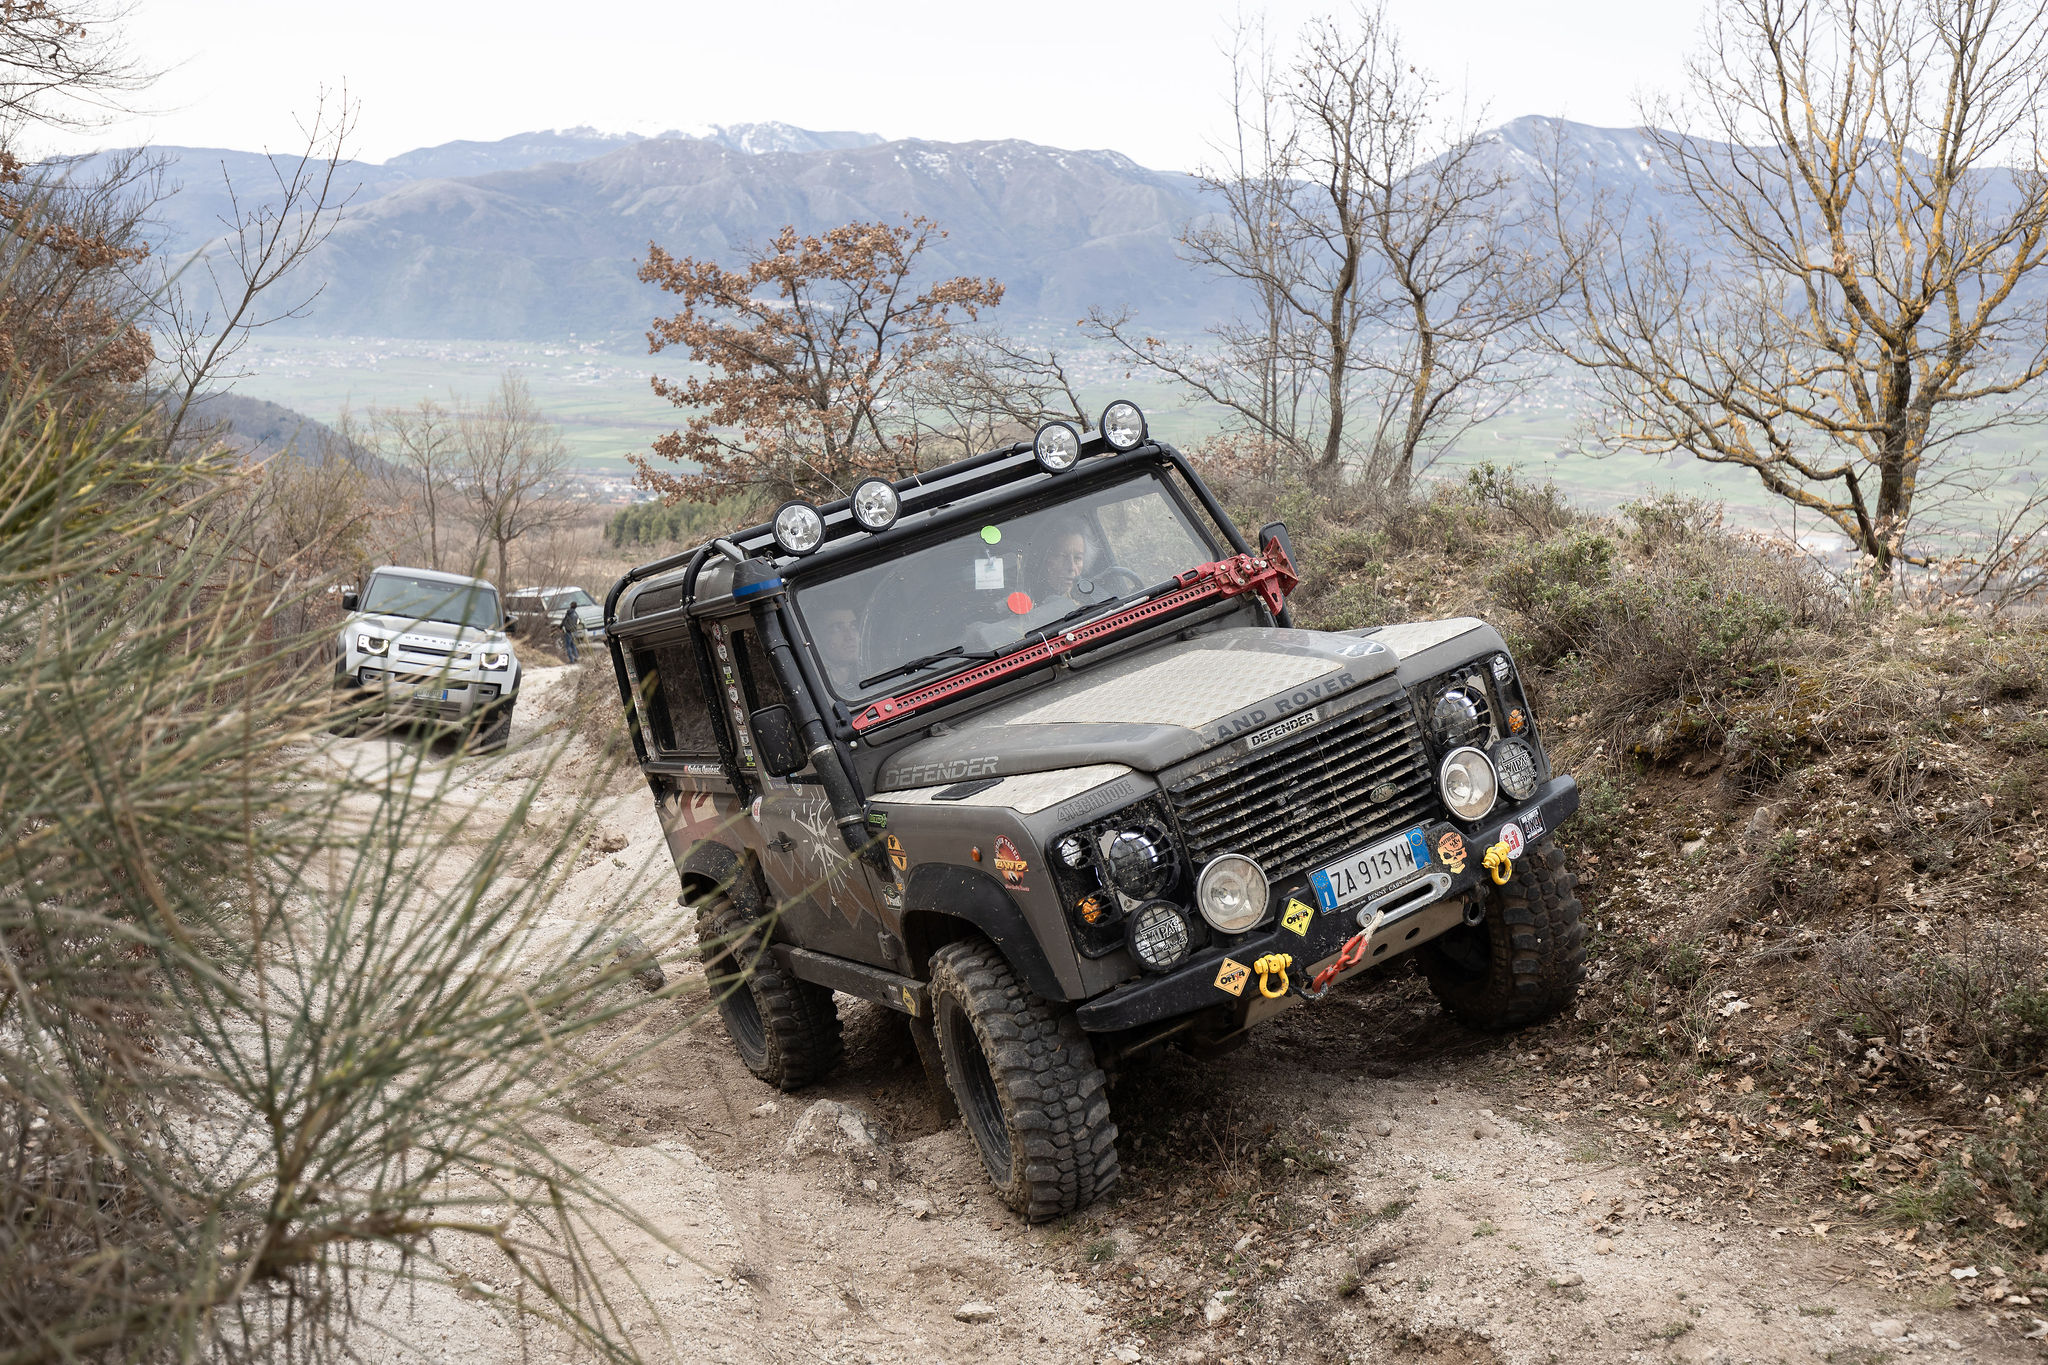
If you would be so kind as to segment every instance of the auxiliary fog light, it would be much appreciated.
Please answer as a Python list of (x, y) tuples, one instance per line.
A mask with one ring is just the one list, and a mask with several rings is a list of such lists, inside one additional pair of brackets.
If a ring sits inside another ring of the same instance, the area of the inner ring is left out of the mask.
[(1033, 445), (1035, 457), (1042, 468), (1051, 473), (1064, 472), (1074, 467), (1081, 455), (1081, 434), (1073, 424), (1062, 421), (1053, 421), (1045, 424), (1038, 429)]
[(1494, 806), (1497, 797), (1498, 785), (1494, 768), (1483, 752), (1467, 747), (1455, 750), (1445, 758), (1440, 771), (1440, 789), (1446, 805), (1462, 820), (1473, 821), (1480, 819)]
[(1510, 741), (1497, 748), (1494, 760), (1501, 788), (1515, 802), (1526, 800), (1535, 790), (1537, 783), (1537, 768), (1533, 755), (1527, 746), (1519, 741)]
[(801, 556), (814, 552), (824, 540), (824, 526), (822, 516), (816, 507), (806, 502), (791, 501), (778, 508), (772, 520), (772, 533), (778, 545), (785, 553)]
[(1227, 853), (1212, 859), (1203, 869), (1197, 884), (1197, 904), (1205, 920), (1221, 933), (1234, 934), (1249, 930), (1265, 916), (1269, 897), (1269, 882), (1257, 863), (1246, 855)]
[(1127, 400), (1116, 400), (1105, 408), (1098, 422), (1098, 429), (1111, 447), (1120, 452), (1132, 450), (1142, 443), (1147, 433), (1146, 419), (1137, 405)]
[(900, 512), (901, 503), (899, 493), (886, 481), (876, 477), (862, 481), (854, 490), (850, 502), (854, 517), (864, 529), (877, 533), (888, 530), (896, 521)]
[(1140, 906), (1129, 918), (1127, 926), (1127, 947), (1143, 967), (1156, 972), (1168, 971), (1187, 959), (1191, 948), (1190, 928), (1179, 908), (1165, 900), (1154, 900)]

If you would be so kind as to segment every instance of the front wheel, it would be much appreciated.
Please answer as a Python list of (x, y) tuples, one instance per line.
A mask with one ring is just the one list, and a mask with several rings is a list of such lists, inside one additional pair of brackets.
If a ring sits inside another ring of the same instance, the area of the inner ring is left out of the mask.
[(1433, 993), (1447, 1010), (1469, 1026), (1494, 1031), (1519, 1028), (1551, 1016), (1572, 1001), (1584, 976), (1585, 947), (1576, 880), (1561, 849), (1548, 839), (1528, 846), (1505, 886), (1482, 881), (1486, 917), (1478, 924), (1458, 927), (1420, 949), (1421, 966)]
[(1002, 1200), (1032, 1223), (1065, 1216), (1096, 1201), (1115, 1185), (1120, 1174), (1105, 1077), (1072, 1010), (1034, 996), (995, 947), (985, 939), (971, 938), (946, 945), (933, 956), (931, 967), (932, 1020), (949, 1089)]
[(509, 698), (485, 708), (470, 737), (467, 746), (472, 753), (488, 753), (504, 749), (509, 743), (516, 698)]

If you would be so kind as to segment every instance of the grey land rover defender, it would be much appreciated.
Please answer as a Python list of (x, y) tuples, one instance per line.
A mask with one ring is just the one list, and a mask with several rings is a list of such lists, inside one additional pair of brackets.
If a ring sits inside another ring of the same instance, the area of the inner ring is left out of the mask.
[(1151, 437), (1135, 405), (1114, 402), (1091, 433), (1057, 421), (1023, 442), (896, 482), (868, 478), (838, 502), (783, 504), (769, 521), (631, 571), (607, 595), (604, 638), (687, 901), (696, 905), (706, 975), (735, 1051), (763, 1082), (794, 1090), (829, 1073), (842, 1055), (835, 991), (905, 1012), (943, 1107), (957, 1106), (1005, 1202), (1032, 1221), (1064, 1215), (1105, 1194), (1119, 1174), (1104, 1063), (1163, 1041), (1213, 1050), (1345, 977), (1412, 950), (1443, 1006), (1474, 1026), (1511, 1029), (1551, 1015), (1576, 992), (1585, 958), (1575, 880), (1550, 835), (1578, 806), (1576, 782), (1552, 771), (1514, 663), (1496, 631), (1469, 617), (1339, 634), (1293, 628), (1285, 595), (1297, 582), (1283, 524), (1248, 542), (1183, 455)]

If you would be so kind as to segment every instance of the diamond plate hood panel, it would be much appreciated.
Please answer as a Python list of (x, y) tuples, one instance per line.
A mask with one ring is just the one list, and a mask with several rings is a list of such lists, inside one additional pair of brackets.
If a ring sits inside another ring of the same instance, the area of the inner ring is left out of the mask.
[(1054, 684), (980, 714), (946, 724), (942, 731), (892, 754), (881, 766), (879, 790), (898, 790), (980, 777), (1046, 771), (1089, 764), (1116, 763), (1153, 772), (1259, 725), (1295, 714), (1394, 671), (1397, 656), (1387, 646), (1357, 637), (1313, 631), (1235, 628), (1189, 641), (1169, 641), (1099, 668), (1063, 673)]

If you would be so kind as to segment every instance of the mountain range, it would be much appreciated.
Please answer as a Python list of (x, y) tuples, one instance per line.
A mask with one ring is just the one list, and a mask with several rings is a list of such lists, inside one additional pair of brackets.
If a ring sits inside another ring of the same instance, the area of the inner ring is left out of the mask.
[[(1004, 320), (1069, 326), (1092, 306), (1131, 306), (1150, 328), (1189, 335), (1232, 307), (1231, 284), (1190, 267), (1177, 252), (1177, 237), (1218, 208), (1193, 175), (1146, 169), (1115, 151), (1058, 149), (1017, 140), (949, 143), (762, 123), (642, 136), (578, 128), (422, 148), (376, 163), (345, 162), (334, 183), (351, 194), (347, 210), (310, 267), (325, 289), (298, 329), (331, 335), (527, 340), (637, 336), (670, 301), (635, 278), (651, 242), (677, 254), (724, 259), (790, 224), (808, 233), (851, 221), (927, 216), (948, 232), (923, 262), (930, 275), (990, 275), (1007, 285)], [(1563, 154), (1601, 193), (1628, 198), (1654, 196), (1659, 170), (1648, 133), (1523, 117), (1487, 133), (1487, 150), (1531, 193), (1539, 155)], [(217, 239), (231, 211), (227, 181), (247, 205), (277, 180), (273, 165), (257, 154), (221, 149), (158, 147), (177, 189), (157, 209), (160, 253), (177, 260)]]

